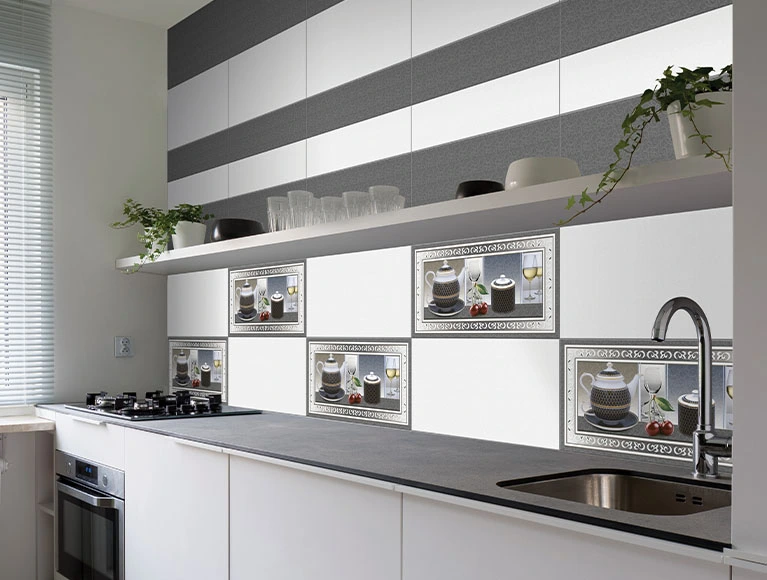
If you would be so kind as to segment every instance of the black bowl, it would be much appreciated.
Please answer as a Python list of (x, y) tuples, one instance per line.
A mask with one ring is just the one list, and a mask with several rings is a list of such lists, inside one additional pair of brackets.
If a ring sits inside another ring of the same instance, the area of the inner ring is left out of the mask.
[(215, 242), (249, 236), (264, 233), (265, 229), (260, 222), (253, 220), (238, 218), (219, 218), (214, 224), (211, 235), (211, 241)]
[(503, 184), (499, 182), (488, 180), (472, 180), (461, 182), (458, 186), (455, 197), (457, 199), (501, 191), (505, 189)]

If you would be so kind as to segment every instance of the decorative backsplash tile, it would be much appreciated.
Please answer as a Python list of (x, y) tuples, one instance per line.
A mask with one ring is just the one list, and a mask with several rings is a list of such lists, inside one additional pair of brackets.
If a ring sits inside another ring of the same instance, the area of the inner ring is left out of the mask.
[(303, 335), (305, 331), (305, 311), (304, 307), (305, 269), (304, 263), (296, 263), (244, 269), (231, 270), (229, 274), (229, 335)]
[(329, 340), (308, 340), (307, 393), (307, 415), (407, 428), (410, 428), (410, 343), (408, 339), (373, 342), (349, 342), (329, 339)]
[(558, 331), (557, 316), (557, 233), (551, 233), (500, 239), (485, 239), (450, 245), (414, 249), (414, 336), (515, 335), (554, 337)]
[(193, 396), (198, 395), (221, 394), (223, 403), (227, 401), (227, 339), (201, 339), (197, 340), (175, 339), (169, 339), (169, 392), (174, 392), (180, 390), (189, 390)]
[[(622, 344), (618, 341), (596, 344), (562, 340), (564, 372), (563, 377), (563, 445), (568, 446), (692, 461), (692, 433), (697, 424), (698, 357), (697, 346), (667, 342), (662, 345), (635, 341)], [(712, 383), (714, 427), (719, 431), (731, 432), (733, 428), (733, 385), (732, 347), (730, 342), (719, 341), (713, 352)], [(720, 463), (731, 466), (731, 460), (723, 458)]]

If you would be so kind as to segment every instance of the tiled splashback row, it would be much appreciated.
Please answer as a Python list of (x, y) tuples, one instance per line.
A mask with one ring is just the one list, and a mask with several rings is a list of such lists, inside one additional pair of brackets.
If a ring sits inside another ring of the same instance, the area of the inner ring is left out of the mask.
[[(229, 403), (297, 414), (307, 413), (307, 374), (311, 358), (307, 342), (409, 342), (409, 387), (411, 428), (419, 430), (554, 448), (560, 446), (560, 415), (561, 381), (560, 342), (553, 338), (460, 336), (450, 338), (413, 334), (413, 268), (413, 252), (410, 246), (306, 260), (305, 336), (230, 336), (228, 270), (170, 276), (168, 286), (168, 335), (181, 338), (228, 337)], [(595, 340), (645, 339), (660, 305), (674, 295), (689, 295), (705, 308), (715, 337), (727, 339), (732, 337), (732, 246), (731, 209), (722, 209), (566, 228), (559, 232), (559, 326), (562, 343)], [(693, 338), (694, 327), (681, 316), (673, 320), (669, 335), (674, 338)], [(538, 296), (535, 277), (531, 286), (518, 275), (508, 275), (524, 287), (515, 297)], [(359, 381), (372, 369), (358, 368)], [(384, 379), (383, 392), (392, 385)], [(486, 277), (498, 278), (493, 269)]]

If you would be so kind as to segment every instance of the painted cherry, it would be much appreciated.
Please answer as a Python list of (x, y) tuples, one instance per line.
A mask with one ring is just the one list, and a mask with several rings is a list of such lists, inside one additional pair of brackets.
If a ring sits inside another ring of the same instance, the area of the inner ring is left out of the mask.
[(648, 435), (655, 436), (659, 434), (661, 430), (661, 425), (656, 421), (652, 421), (645, 426), (645, 429)]
[(674, 426), (672, 422), (668, 420), (665, 420), (660, 426), (660, 431), (662, 434), (667, 436), (670, 435), (674, 432)]

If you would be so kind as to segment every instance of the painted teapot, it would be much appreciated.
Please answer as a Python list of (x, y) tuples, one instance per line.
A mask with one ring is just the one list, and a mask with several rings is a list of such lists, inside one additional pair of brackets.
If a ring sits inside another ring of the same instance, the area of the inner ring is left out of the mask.
[(342, 377), (342, 368), (331, 353), (326, 360), (317, 362), (316, 367), (321, 376), (321, 384), (326, 393), (331, 394), (335, 394), (341, 389)]
[[(613, 367), (613, 363), (607, 363), (606, 367), (595, 376), (590, 373), (583, 373), (579, 379), (579, 384), (589, 397), (591, 411), (598, 418), (607, 422), (619, 422), (627, 416), (630, 410), (632, 400), (640, 381), (640, 377), (638, 373), (627, 385), (622, 374)], [(590, 377), (591, 381), (589, 388), (584, 383), (584, 377)], [(582, 409), (586, 412), (589, 411), (582, 405)]]
[(441, 309), (449, 309), (455, 306), (459, 300), (460, 292), (460, 284), (459, 279), (453, 267), (449, 265), (448, 261), (444, 260), (442, 266), (435, 272), (430, 270), (425, 273), (425, 280), (432, 290), (434, 304)]

